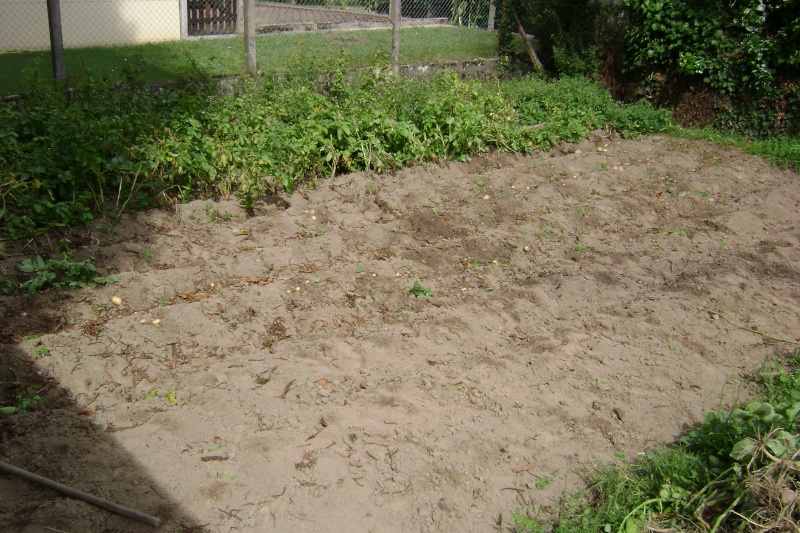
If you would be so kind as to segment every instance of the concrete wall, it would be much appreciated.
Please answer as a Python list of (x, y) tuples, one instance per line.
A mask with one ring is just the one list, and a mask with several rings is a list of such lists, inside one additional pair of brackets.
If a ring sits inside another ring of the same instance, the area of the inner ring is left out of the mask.
[[(68, 48), (101, 45), (120, 45), (181, 39), (180, 0), (60, 0), (62, 20), (64, 45)], [(50, 47), (46, 0), (0, 0), (0, 51), (46, 49)]]

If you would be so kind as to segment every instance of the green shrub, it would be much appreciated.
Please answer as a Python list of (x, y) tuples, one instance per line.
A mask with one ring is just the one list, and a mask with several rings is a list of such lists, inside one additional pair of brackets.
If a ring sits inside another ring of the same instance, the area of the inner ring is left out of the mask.
[(661, 133), (669, 130), (672, 126), (671, 114), (665, 109), (656, 109), (647, 101), (641, 101), (635, 104), (611, 109), (607, 114), (608, 119), (613, 128), (624, 137), (628, 138), (643, 134)]
[(661, 98), (674, 101), (686, 91), (704, 87), (728, 101), (720, 111), (716, 125), (751, 138), (773, 135), (800, 136), (800, 100), (796, 81), (800, 75), (800, 3), (796, 0), (724, 0), (716, 2), (686, 2), (682, 0), (623, 0), (623, 6), (629, 18), (625, 36), (627, 47), (625, 62), (629, 74), (646, 84), (646, 80), (659, 80), (657, 86), (652, 87)]
[(536, 39), (536, 52), (546, 71), (557, 76), (580, 76), (594, 73), (597, 69), (597, 58), (598, 48), (596, 38), (596, 31), (599, 18), (604, 9), (611, 9), (598, 2), (587, 0), (566, 0), (559, 2), (524, 2), (520, 0), (505, 0), (500, 4), (498, 29), (499, 41), (499, 54), (505, 64), (530, 64), (521, 48), (516, 45), (511, 33), (517, 32), (515, 12), (527, 33), (534, 35)]

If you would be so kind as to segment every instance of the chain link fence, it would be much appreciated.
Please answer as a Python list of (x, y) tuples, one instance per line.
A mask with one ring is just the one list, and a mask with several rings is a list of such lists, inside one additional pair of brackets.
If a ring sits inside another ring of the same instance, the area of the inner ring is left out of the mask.
[[(258, 31), (263, 32), (326, 29), (345, 29), (390, 27), (389, 12), (389, 0), (274, 0), (257, 4), (257, 19)], [(493, 0), (403, 0), (402, 5), (402, 22), (404, 26), (425, 26), (448, 25), (468, 27), (490, 28), (494, 13)]]
[[(177, 40), (195, 36), (237, 34), (243, 31), (242, 0), (60, 0), (64, 44), (66, 48), (136, 44)], [(257, 33), (335, 29), (390, 28), (389, 0), (274, 0), (256, 2), (256, 19)], [(47, 0), (0, 0), (0, 52), (36, 50), (44, 50), (50, 48)], [(402, 17), (404, 26), (445, 25), (494, 29), (494, 0), (403, 0)]]
[[(60, 5), (61, 30), (70, 80), (89, 71), (100, 77), (118, 75), (130, 55), (135, 54), (139, 63), (145, 64), (155, 79), (169, 80), (176, 68), (167, 64), (180, 54), (216, 75), (230, 75), (244, 57), (243, 47), (232, 39), (221, 52), (219, 47), (199, 46), (198, 39), (227, 36), (240, 38), (244, 31), (244, 0), (49, 0)], [(344, 31), (345, 30), (392, 29), (389, 0), (256, 0), (254, 14), (256, 35), (294, 34), (318, 30)], [(0, 95), (13, 94), (19, 89), (24, 72), (35, 70), (44, 76), (47, 72), (51, 47), (47, 0), (0, 0)], [(434, 61), (446, 58), (448, 50), (470, 50), (470, 41), (481, 40), (479, 47), (486, 49), (486, 38), (475, 37), (477, 29), (494, 29), (495, 4), (501, 0), (401, 0), (401, 28), (451, 28), (431, 39), (424, 45)], [(171, 49), (141, 47), (151, 43), (170, 43)], [(360, 37), (343, 38), (339, 40), (346, 49), (348, 42), (366, 40)], [(268, 70), (267, 59), (259, 58), (259, 69)], [(389, 52), (376, 46), (373, 57)], [(214, 61), (225, 63), (226, 68), (216, 69)], [(401, 42), (401, 62), (405, 60)], [(458, 28), (466, 29), (463, 34), (458, 35)]]

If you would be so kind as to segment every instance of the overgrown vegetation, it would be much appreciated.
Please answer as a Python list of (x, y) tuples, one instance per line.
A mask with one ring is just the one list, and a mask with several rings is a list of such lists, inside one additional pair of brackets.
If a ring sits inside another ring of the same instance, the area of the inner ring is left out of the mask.
[(783, 168), (792, 168), (796, 170), (800, 169), (800, 138), (776, 137), (752, 141), (744, 140), (742, 136), (722, 133), (710, 127), (700, 129), (688, 129), (678, 128), (671, 132), (676, 135), (687, 138), (696, 139), (702, 139), (721, 144), (733, 145), (743, 149), (750, 153), (763, 158)]
[(518, 532), (536, 533), (550, 530), (569, 533), (607, 531), (633, 532), (648, 531), (746, 531), (754, 527), (761, 531), (796, 531), (800, 519), (800, 355), (799, 348), (783, 360), (776, 359), (756, 372), (752, 379), (761, 389), (761, 399), (738, 406), (729, 411), (710, 411), (702, 425), (686, 433), (679, 442), (660, 451), (648, 453), (630, 466), (610, 465), (594, 475), (588, 494), (579, 493), (565, 498), (557, 517), (549, 524), (516, 510), (514, 517)]
[(51, 229), (87, 223), (98, 211), (117, 215), (125, 209), (151, 207), (159, 200), (236, 195), (251, 209), (260, 195), (280, 189), (290, 192), (303, 182), (313, 187), (319, 178), (359, 170), (381, 172), (417, 162), (448, 158), (465, 161), (473, 154), (495, 149), (527, 153), (563, 141), (576, 141), (591, 130), (610, 124), (626, 136), (664, 130), (670, 126), (669, 114), (644, 105), (621, 107), (597, 84), (573, 77), (547, 82), (531, 78), (499, 82), (462, 80), (452, 73), (415, 82), (377, 73), (351, 74), (345, 57), (329, 61), (298, 55), (284, 76), (272, 78), (259, 88), (245, 79), (224, 95), (215, 82), (189, 83), (156, 90), (145, 87), (131, 71), (125, 85), (90, 84), (66, 95), (34, 82), (23, 100), (0, 104), (0, 218), (7, 241), (26, 239)]
[(800, 136), (800, 89), (796, 83), (800, 73), (800, 3), (796, 0), (723, 0), (715, 2), (686, 2), (679, 0), (624, 0), (623, 5), (630, 18), (625, 36), (627, 47), (625, 61), (628, 74), (641, 84), (643, 95), (673, 104), (687, 92), (711, 91), (715, 107), (714, 113), (717, 127), (750, 137), (779, 136)]

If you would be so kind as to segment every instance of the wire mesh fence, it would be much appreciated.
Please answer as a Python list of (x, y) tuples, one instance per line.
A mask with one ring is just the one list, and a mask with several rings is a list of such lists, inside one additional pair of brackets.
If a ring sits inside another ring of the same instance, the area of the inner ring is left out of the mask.
[[(66, 48), (135, 44), (174, 40), (196, 36), (242, 33), (242, 0), (60, 0), (60, 6), (64, 44)], [(256, 26), (259, 33), (328, 29), (389, 28), (389, 0), (273, 0), (256, 2)], [(0, 51), (44, 50), (50, 47), (47, 4), (46, 0), (0, 0)], [(402, 5), (403, 26), (428, 25), (446, 25), (493, 29), (493, 0), (403, 0)]]
[[(268, 24), (320, 22), (337, 24), (359, 22), (389, 23), (389, 0), (280, 0), (268, 2), (259, 2), (259, 8)], [(418, 25), (422, 22), (432, 25), (442, 24), (488, 28), (494, 0), (403, 0), (402, 5), (402, 17), (405, 25)]]
[[(244, 48), (241, 43), (232, 41), (224, 46), (203, 40), (209, 37), (240, 37), (244, 32), (244, 0), (49, 0), (60, 5), (60, 18), (69, 82), (79, 76), (118, 77), (132, 56), (153, 74), (145, 79), (167, 81), (177, 75), (181, 55), (184, 66), (200, 65), (210, 75), (230, 75), (244, 70)], [(423, 62), (451, 59), (447, 50), (462, 50), (458, 59), (464, 59), (476, 50), (486, 51), (489, 34), (477, 35), (478, 29), (493, 29), (496, 0), (401, 0), (401, 25), (406, 36), (417, 28), (439, 28), (439, 33), (401, 47), (400, 62), (424, 56)], [(256, 33), (263, 36), (285, 33), (292, 35), (313, 30), (343, 30), (392, 29), (389, 0), (256, 0), (254, 14)], [(15, 93), (21, 85), (22, 72), (36, 70), (43, 76), (47, 75), (51, 47), (47, 0), (0, 0), (0, 95)], [(389, 57), (389, 39), (379, 32), (357, 35), (331, 34), (327, 52), (343, 49), (360, 57)], [(259, 58), (258, 69), (266, 71), (271, 69), (266, 63), (275, 60), (264, 55)], [(359, 49), (366, 45), (375, 47), (368, 54)], [(277, 47), (271, 43), (267, 48), (271, 51)], [(415, 52), (407, 57), (407, 49)]]
[[(305, 26), (317, 25), (315, 29), (330, 28), (336, 25), (350, 25), (376, 27), (389, 26), (389, 0), (271, 0), (257, 3), (259, 27), (261, 31), (274, 31), (284, 29), (293, 29), (292, 24), (301, 29)], [(489, 28), (494, 0), (403, 0), (401, 14), (404, 25), (450, 25)]]

